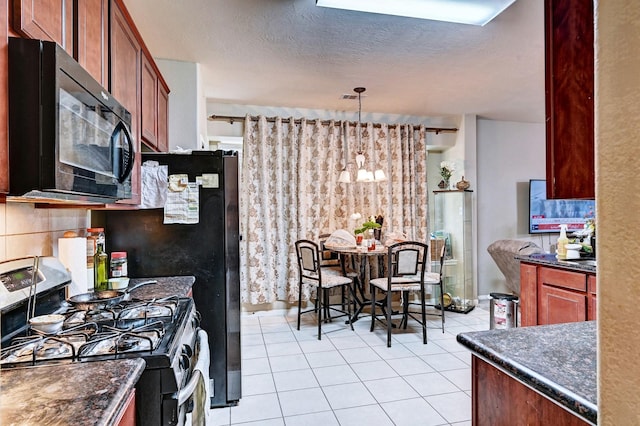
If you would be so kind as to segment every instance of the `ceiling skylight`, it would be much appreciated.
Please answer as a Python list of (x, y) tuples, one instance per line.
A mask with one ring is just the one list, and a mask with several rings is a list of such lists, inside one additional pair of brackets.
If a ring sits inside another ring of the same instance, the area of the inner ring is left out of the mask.
[(317, 6), (366, 12), (449, 22), (484, 26), (517, 0), (316, 0)]

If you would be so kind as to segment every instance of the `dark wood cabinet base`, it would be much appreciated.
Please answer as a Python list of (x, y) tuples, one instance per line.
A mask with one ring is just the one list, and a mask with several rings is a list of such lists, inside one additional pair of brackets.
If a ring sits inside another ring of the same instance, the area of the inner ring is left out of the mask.
[(533, 390), (526, 386), (492, 365), (473, 355), (472, 360), (472, 425), (477, 426), (500, 426), (527, 425), (531, 426), (540, 425), (584, 426), (590, 424)]

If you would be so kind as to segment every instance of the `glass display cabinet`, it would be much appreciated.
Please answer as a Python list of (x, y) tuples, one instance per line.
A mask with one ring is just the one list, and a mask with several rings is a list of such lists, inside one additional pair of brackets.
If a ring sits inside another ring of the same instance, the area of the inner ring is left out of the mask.
[[(473, 190), (444, 190), (442, 191), (434, 191), (434, 223), (432, 227), (432, 239), (443, 240), (446, 246), (443, 278), (445, 291), (451, 298), (445, 297), (445, 308), (450, 311), (467, 313), (475, 307), (477, 298), (475, 294), (474, 281), (472, 227), (472, 204)], [(438, 269), (440, 263), (436, 262)]]

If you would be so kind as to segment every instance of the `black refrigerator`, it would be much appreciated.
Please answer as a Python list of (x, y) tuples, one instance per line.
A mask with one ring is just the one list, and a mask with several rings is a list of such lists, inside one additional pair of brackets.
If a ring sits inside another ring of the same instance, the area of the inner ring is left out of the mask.
[(201, 327), (208, 332), (211, 358), (210, 370), (211, 408), (236, 405), (241, 395), (239, 265), (238, 157), (234, 151), (195, 151), (190, 154), (154, 153), (142, 153), (142, 162), (152, 160), (167, 166), (169, 175), (186, 174), (190, 183), (208, 176), (208, 184), (199, 186), (199, 221), (194, 224), (163, 224), (164, 212), (163, 208), (151, 209), (106, 211), (102, 217), (105, 227), (107, 251), (127, 251), (129, 277), (148, 277), (194, 275), (193, 297), (196, 307), (201, 315)]

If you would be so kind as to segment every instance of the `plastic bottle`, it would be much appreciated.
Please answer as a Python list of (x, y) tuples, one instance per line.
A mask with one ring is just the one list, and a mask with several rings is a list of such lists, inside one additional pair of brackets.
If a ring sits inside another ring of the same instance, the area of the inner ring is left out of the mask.
[(566, 246), (569, 242), (566, 234), (567, 226), (566, 224), (560, 224), (560, 235), (557, 241), (557, 258), (561, 260), (566, 259), (566, 252), (567, 254)]
[(104, 243), (98, 243), (96, 253), (94, 257), (94, 291), (101, 291), (108, 290), (108, 277), (107, 273), (108, 255), (104, 251)]

